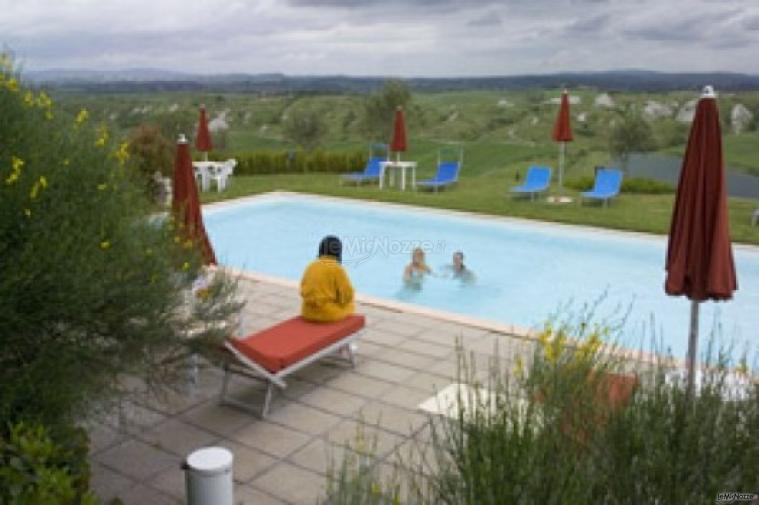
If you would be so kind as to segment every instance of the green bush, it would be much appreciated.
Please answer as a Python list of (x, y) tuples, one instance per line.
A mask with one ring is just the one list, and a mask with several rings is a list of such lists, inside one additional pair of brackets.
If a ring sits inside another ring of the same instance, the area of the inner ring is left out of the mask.
[[(675, 189), (672, 185), (664, 182), (646, 178), (624, 178), (622, 184), (621, 191), (625, 193), (642, 194), (665, 194), (674, 193)], [(569, 188), (579, 191), (587, 191), (593, 188), (594, 182), (594, 177), (590, 176), (582, 176), (580, 177), (571, 179), (566, 181), (565, 185)]]
[[(212, 345), (223, 337), (221, 326), (237, 307), (229, 301), (234, 287), (220, 278), (204, 305), (204, 312), (186, 310), (185, 295), (202, 265), (195, 243), (170, 219), (160, 222), (151, 218), (151, 206), (128, 158), (127, 144), (115, 141), (104, 127), (90, 124), (85, 109), (74, 118), (58, 110), (45, 93), (23, 87), (7, 58), (0, 72), (0, 210), (0, 415), (1, 421), (34, 420), (47, 426), (66, 425), (88, 413), (93, 402), (111, 401), (134, 390), (123, 377), (134, 374), (156, 388), (173, 384), (185, 377), (183, 357), (195, 346)], [(201, 329), (197, 337), (188, 338), (187, 327)]]
[(212, 153), (211, 158), (218, 160), (229, 158), (236, 158), (237, 164), (234, 174), (245, 175), (279, 174), (312, 172), (329, 173), (343, 173), (363, 170), (366, 164), (367, 156), (363, 151), (345, 152), (329, 152), (319, 149), (310, 152), (302, 151), (269, 151), (265, 150), (250, 152), (224, 153)]
[[(459, 381), (485, 388), (494, 395), (471, 396), (455, 418), (432, 418), (431, 436), (416, 440), (417, 455), (408, 458), (398, 479), (387, 483), (378, 480), (375, 461), (345, 457), (349, 469), (330, 476), (328, 503), (361, 503), (374, 493), (383, 495), (385, 503), (471, 505), (530, 504), (571, 504), (713, 503), (720, 491), (756, 492), (759, 486), (759, 384), (748, 386), (745, 396), (723, 396), (727, 370), (723, 357), (707, 361), (707, 372), (698, 395), (688, 397), (682, 385), (664, 380), (672, 361), (670, 357), (654, 362), (637, 363), (635, 375), (625, 375), (629, 387), (622, 394), (613, 384), (629, 366), (606, 344), (611, 332), (606, 327), (592, 324), (588, 314), (579, 318), (543, 328), (530, 362), (492, 360), (486, 379), (479, 379), (473, 361), (461, 352)], [(348, 496), (359, 497), (355, 502), (345, 501)]]
[(9, 431), (0, 438), (0, 503), (7, 505), (94, 505), (98, 502), (89, 491), (89, 471), (86, 435), (82, 430), (71, 430), (59, 437), (58, 442), (53, 439), (45, 428), (39, 425), (19, 423), (10, 427)]

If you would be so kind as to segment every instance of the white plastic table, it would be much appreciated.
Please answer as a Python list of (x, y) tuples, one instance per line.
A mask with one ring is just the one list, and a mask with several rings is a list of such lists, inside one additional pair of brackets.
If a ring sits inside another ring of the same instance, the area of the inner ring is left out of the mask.
[(384, 180), (385, 172), (389, 172), (389, 185), (394, 185), (394, 172), (400, 170), (401, 172), (401, 178), (400, 189), (405, 192), (406, 182), (406, 170), (409, 169), (411, 173), (412, 184), (412, 188), (416, 189), (416, 177), (415, 172), (417, 163), (413, 161), (386, 161), (380, 163), (380, 169), (379, 188), (382, 189), (384, 185)]

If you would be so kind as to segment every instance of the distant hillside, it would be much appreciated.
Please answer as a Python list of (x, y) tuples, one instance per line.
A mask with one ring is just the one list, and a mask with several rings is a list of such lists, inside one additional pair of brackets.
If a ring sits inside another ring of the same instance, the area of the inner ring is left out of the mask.
[[(317, 93), (364, 93), (373, 91), (381, 86), (386, 77), (322, 76), (289, 76), (281, 74), (239, 74), (209, 75), (189, 74), (152, 69), (132, 69), (117, 71), (59, 70), (30, 71), (25, 73), (25, 79), (52, 87), (81, 91), (100, 92), (180, 91), (256, 92), (263, 93), (312, 92)], [(708, 83), (723, 91), (736, 91), (759, 90), (759, 76), (735, 73), (671, 73), (631, 70), (622, 71), (562, 73), (543, 75), (532, 75), (448, 78), (413, 78), (405, 79), (413, 89), (422, 91), (489, 90), (516, 90), (533, 88), (584, 87), (623, 91), (662, 91), (698, 89)]]

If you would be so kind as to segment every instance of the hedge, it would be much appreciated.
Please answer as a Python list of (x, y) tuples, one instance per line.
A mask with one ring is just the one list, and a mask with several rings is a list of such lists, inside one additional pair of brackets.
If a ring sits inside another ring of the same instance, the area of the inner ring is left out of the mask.
[(312, 152), (298, 151), (284, 151), (264, 150), (248, 152), (222, 153), (213, 153), (210, 158), (218, 160), (233, 158), (237, 160), (235, 173), (241, 175), (252, 175), (275, 174), (319, 172), (324, 173), (341, 173), (364, 170), (367, 160), (366, 152), (361, 151), (339, 152), (331, 152), (318, 149)]
[[(648, 178), (628, 178), (623, 180), (621, 190), (626, 193), (649, 194), (667, 194), (672, 193), (676, 190), (671, 184)], [(570, 188), (579, 191), (586, 191), (591, 189), (594, 184), (594, 178), (591, 176), (583, 176), (565, 181), (565, 185)]]

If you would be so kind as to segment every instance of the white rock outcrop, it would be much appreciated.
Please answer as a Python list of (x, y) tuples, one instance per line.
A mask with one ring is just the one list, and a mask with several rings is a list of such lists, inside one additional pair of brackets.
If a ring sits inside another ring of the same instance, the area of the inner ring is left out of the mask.
[(666, 118), (672, 116), (673, 110), (670, 106), (653, 100), (647, 101), (643, 111), (643, 114), (649, 119), (654, 120), (662, 118)]
[(602, 93), (597, 96), (594, 100), (594, 106), (601, 108), (611, 108), (615, 106), (615, 102), (611, 96), (607, 93)]
[(752, 121), (754, 116), (752, 112), (742, 104), (737, 104), (732, 108), (731, 115), (731, 126), (734, 133), (740, 133), (746, 130)]

